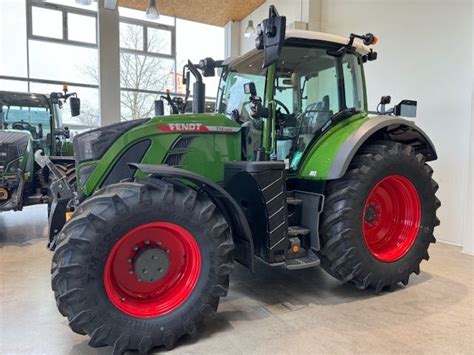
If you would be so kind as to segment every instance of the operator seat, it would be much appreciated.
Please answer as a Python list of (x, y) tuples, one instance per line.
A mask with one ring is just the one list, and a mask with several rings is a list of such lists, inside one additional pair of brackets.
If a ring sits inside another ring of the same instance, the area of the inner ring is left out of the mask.
[(322, 97), (322, 101), (308, 105), (303, 115), (302, 129), (301, 132), (303, 134), (313, 134), (317, 131), (323, 127), (333, 114), (330, 108), (330, 99), (328, 94)]

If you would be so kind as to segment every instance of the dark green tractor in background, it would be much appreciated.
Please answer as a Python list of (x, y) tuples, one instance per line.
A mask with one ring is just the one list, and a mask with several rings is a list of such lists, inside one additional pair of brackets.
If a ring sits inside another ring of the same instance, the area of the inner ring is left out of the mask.
[[(305, 31), (285, 31), (285, 20), (271, 6), (269, 18), (258, 27), (257, 48), (239, 58), (225, 62), (202, 60), (199, 65), (187, 64), (196, 81), (193, 86), (193, 113), (164, 116), (115, 124), (75, 136), (74, 144), (78, 178), (77, 189), (65, 188), (61, 182), (53, 188), (55, 198), (50, 218), (50, 247), (55, 250), (52, 263), (52, 285), (59, 310), (67, 319), (74, 332), (90, 335), (90, 346), (113, 346), (116, 354), (134, 348), (145, 354), (157, 345), (171, 348), (182, 335), (195, 336), (202, 319), (215, 317), (220, 297), (226, 296), (234, 260), (253, 270), (255, 261), (292, 270), (321, 266), (334, 277), (362, 289), (390, 290), (400, 283), (407, 284), (411, 273), (419, 273), (421, 260), (428, 259), (428, 246), (435, 241), (433, 231), (438, 222), (436, 211), (440, 204), (435, 195), (438, 186), (432, 179), (432, 169), (425, 162), (437, 159), (435, 148), (426, 134), (412, 122), (397, 116), (414, 116), (417, 103), (406, 100), (388, 111), (384, 108), (389, 100), (384, 96), (378, 115), (368, 113), (363, 64), (377, 58), (370, 46), (377, 39), (371, 34), (346, 38)], [(204, 87), (198, 69), (206, 76), (213, 75), (216, 67), (223, 68), (215, 114), (204, 114)], [(37, 155), (40, 164), (48, 164), (48, 158)], [(66, 216), (72, 212), (72, 218), (65, 224)]]
[(47, 153), (58, 167), (67, 177), (68, 182), (73, 184), (75, 179), (74, 168), (73, 146), (69, 139), (69, 131), (67, 127), (63, 127), (61, 111), (65, 101), (69, 100), (72, 116), (78, 116), (80, 107), (80, 102), (75, 93), (67, 93), (66, 86), (63, 92), (54, 92), (48, 95), (41, 94), (0, 91), (0, 211), (21, 210), (25, 206), (48, 202), (50, 198), (48, 190), (49, 171), (41, 169), (35, 162), (34, 153), (38, 148)]

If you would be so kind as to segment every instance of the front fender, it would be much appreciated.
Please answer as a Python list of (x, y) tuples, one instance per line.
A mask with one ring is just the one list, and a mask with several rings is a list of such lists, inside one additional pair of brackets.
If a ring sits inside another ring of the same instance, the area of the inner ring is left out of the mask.
[(432, 161), (437, 159), (437, 154), (433, 143), (426, 133), (413, 122), (394, 116), (374, 116), (357, 119), (347, 124), (342, 124), (339, 128), (336, 126), (334, 131), (322, 137), (322, 144), (316, 143), (312, 149), (308, 157), (304, 161), (300, 170), (300, 177), (305, 178), (319, 180), (331, 180), (340, 178), (344, 175), (348, 168), (350, 163), (359, 149), (366, 143), (377, 140), (387, 140), (394, 141), (409, 145), (413, 147), (417, 153), (422, 153), (425, 157), (426, 161)]
[(234, 257), (239, 262), (253, 271), (254, 269), (254, 248), (252, 234), (248, 222), (239, 205), (229, 193), (224, 188), (210, 180), (197, 174), (186, 170), (165, 165), (140, 164), (132, 163), (128, 165), (133, 166), (143, 173), (155, 176), (174, 179), (186, 180), (194, 184), (207, 193), (222, 212), (230, 225), (232, 229), (235, 246)]

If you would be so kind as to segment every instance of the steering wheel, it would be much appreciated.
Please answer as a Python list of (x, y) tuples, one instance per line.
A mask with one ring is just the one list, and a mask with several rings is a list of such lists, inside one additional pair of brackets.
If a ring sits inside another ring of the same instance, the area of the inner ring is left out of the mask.
[(282, 107), (287, 115), (290, 115), (290, 112), (286, 105), (282, 102), (280, 100), (274, 99), (273, 101), (278, 105)]
[(33, 128), (31, 124), (27, 122), (23, 122), (21, 121), (19, 122), (14, 122), (12, 125), (12, 129), (22, 130), (26, 130), (31, 131)]

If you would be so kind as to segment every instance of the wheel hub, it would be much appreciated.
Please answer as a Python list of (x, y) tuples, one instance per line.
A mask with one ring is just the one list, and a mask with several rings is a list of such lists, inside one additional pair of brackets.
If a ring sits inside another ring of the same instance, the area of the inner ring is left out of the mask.
[(366, 208), (365, 215), (365, 221), (370, 224), (372, 225), (373, 224), (377, 221), (379, 217), (379, 213), (375, 204), (371, 204)]
[(168, 254), (162, 249), (152, 247), (154, 248), (149, 248), (139, 253), (135, 260), (134, 265), (134, 270), (137, 277), (138, 281), (153, 283), (163, 278), (166, 274), (168, 270), (170, 261), (169, 262)]
[(194, 237), (184, 228), (176, 224), (165, 222), (152, 222), (132, 229), (118, 240), (111, 249), (107, 258), (104, 270), (104, 286), (110, 301), (121, 311), (132, 316), (142, 318), (161, 316), (174, 310), (187, 300), (197, 283), (201, 269), (201, 260), (200, 249)]

